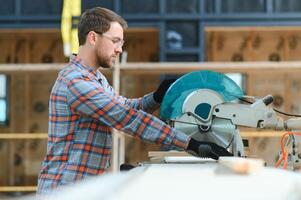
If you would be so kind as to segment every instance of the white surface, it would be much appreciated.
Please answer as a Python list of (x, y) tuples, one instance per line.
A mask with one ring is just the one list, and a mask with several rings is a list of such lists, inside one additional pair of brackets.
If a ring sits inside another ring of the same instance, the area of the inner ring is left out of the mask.
[(181, 156), (183, 157), (177, 156), (166, 156), (168, 157), (164, 157), (163, 161), (166, 163), (198, 163), (206, 161), (210, 161), (214, 162), (214, 160), (210, 158), (202, 158), (191, 156)]
[(248, 199), (252, 200), (257, 199), (267, 200), (288, 199), (301, 199), (301, 179), (300, 175), (290, 173), (283, 171), (267, 168), (259, 173), (258, 174), (244, 175), (230, 175), (216, 174), (214, 166), (209, 164), (197, 165), (190, 164), (192, 165), (154, 165), (150, 167), (140, 176), (138, 176), (125, 187), (117, 193), (113, 194), (111, 199), (148, 199), (152, 200), (157, 199), (207, 199), (214, 200), (227, 199), (236, 200)]
[(253, 173), (249, 175), (221, 174), (215, 172), (218, 164), (214, 162), (204, 162), (200, 164), (154, 164), (147, 166), (139, 167), (129, 172), (112, 175), (107, 175), (86, 181), (59, 192), (53, 199), (75, 200), (80, 199), (87, 199), (92, 200), (96, 199), (109, 200), (128, 200), (142, 199), (146, 200), (169, 199), (175, 200), (192, 199), (198, 199), (223, 200), (227, 199), (236, 200), (255, 200), (259, 199), (266, 200), (294, 200), (301, 199), (301, 175), (297, 173), (269, 168), (265, 168), (258, 173)]

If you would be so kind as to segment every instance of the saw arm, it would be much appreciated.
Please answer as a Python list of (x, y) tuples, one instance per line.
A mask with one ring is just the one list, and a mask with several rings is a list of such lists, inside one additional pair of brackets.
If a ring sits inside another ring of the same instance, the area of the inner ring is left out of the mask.
[(262, 99), (260, 99), (249, 105), (229, 102), (216, 105), (214, 110), (213, 115), (218, 118), (229, 119), (234, 124), (238, 126), (252, 127), (255, 128), (265, 129), (284, 130), (288, 131), (295, 130), (301, 130), (301, 118), (292, 118), (285, 121), (277, 115), (277, 114), (272, 108), (267, 105), (273, 101), (271, 94), (266, 97)]

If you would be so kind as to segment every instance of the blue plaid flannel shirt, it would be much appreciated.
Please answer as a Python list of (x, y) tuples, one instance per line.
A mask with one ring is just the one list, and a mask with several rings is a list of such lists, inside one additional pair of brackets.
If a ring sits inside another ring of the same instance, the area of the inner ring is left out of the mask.
[(80, 59), (76, 56), (72, 56), (68, 65), (61, 70), (51, 92), (49, 104), (49, 121), (47, 153), (42, 165), (38, 180), (38, 193), (47, 193), (50, 189), (76, 181), (89, 176), (101, 175), (109, 167), (111, 154), (112, 142), (111, 127), (120, 130), (136, 138), (146, 141), (186, 149), (189, 141), (189, 137), (167, 125), (157, 118), (147, 113), (156, 109), (159, 105), (154, 101), (152, 93), (136, 99), (128, 99), (117, 95), (109, 84), (105, 77), (98, 71), (91, 67), (83, 66)]

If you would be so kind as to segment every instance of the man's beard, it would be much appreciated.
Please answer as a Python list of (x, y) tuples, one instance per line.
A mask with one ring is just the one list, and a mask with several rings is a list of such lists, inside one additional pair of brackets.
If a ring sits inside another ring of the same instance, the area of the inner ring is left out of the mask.
[(98, 63), (100, 67), (105, 68), (112, 68), (114, 65), (116, 61), (116, 57), (109, 56), (111, 57), (98, 56)]

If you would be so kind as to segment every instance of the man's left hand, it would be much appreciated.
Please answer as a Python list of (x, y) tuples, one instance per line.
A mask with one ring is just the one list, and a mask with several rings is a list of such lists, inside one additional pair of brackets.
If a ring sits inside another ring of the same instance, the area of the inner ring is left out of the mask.
[(154, 99), (157, 103), (161, 103), (167, 91), (171, 84), (175, 82), (178, 79), (167, 79), (163, 80), (157, 89), (154, 93), (153, 95)]

